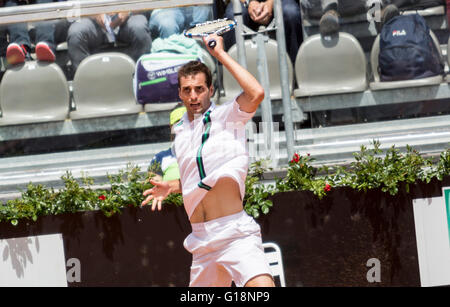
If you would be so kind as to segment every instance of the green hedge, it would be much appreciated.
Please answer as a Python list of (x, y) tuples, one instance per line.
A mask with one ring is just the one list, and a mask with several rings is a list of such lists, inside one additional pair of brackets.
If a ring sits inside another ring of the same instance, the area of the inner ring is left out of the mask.
[[(384, 153), (380, 148), (379, 142), (374, 141), (371, 149), (361, 146), (360, 152), (354, 153), (355, 160), (348, 167), (312, 166), (314, 158), (309, 155), (301, 156), (296, 153), (288, 165), (286, 177), (277, 179), (274, 185), (262, 185), (261, 180), (263, 173), (270, 170), (265, 165), (267, 161), (263, 160), (251, 164), (246, 182), (246, 194), (244, 200), (246, 212), (256, 218), (261, 214), (268, 214), (273, 204), (270, 199), (275, 193), (306, 190), (312, 192), (320, 199), (335, 187), (350, 187), (359, 191), (366, 191), (372, 189), (379, 189), (392, 195), (397, 194), (400, 184), (405, 185), (407, 190), (409, 185), (421, 181), (428, 183), (434, 178), (442, 180), (444, 176), (450, 175), (450, 148), (441, 153), (439, 159), (425, 158), (415, 150), (408, 146), (405, 153), (401, 153), (397, 148), (392, 147)], [(91, 210), (101, 210), (107, 217), (120, 212), (122, 208), (129, 206), (138, 207), (143, 200), (142, 192), (152, 187), (148, 180), (151, 169), (144, 173), (137, 167), (128, 165), (126, 169), (121, 171), (116, 175), (108, 175), (111, 189), (93, 189), (93, 179), (86, 176), (79, 182), (68, 172), (61, 178), (64, 183), (64, 188), (58, 190), (30, 183), (19, 198), (11, 200), (0, 206), (0, 221), (9, 221), (15, 226), (20, 219), (30, 219), (36, 221), (39, 216)], [(165, 204), (174, 204), (182, 207), (182, 198), (180, 194), (174, 194), (165, 200)]]

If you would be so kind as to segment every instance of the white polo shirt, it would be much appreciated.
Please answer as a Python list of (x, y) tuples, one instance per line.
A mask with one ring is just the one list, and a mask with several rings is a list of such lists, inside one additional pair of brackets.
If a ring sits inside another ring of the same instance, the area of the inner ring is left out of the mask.
[(248, 152), (246, 146), (245, 124), (253, 117), (254, 113), (248, 113), (240, 110), (238, 104), (235, 99), (226, 103), (217, 106), (212, 102), (210, 107), (207, 111), (190, 122), (186, 112), (174, 129), (175, 134), (174, 149), (180, 171), (183, 198), (185, 209), (189, 218), (208, 191), (214, 186), (218, 179), (225, 177), (229, 177), (235, 180), (239, 185), (242, 200), (245, 194), (245, 179), (247, 174), (249, 161)]

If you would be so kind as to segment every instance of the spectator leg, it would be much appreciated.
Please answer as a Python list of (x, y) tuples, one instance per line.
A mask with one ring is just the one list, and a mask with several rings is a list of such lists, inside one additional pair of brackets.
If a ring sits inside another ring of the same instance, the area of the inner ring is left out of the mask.
[(152, 12), (149, 22), (149, 26), (151, 33), (154, 37), (166, 38), (173, 34), (180, 34), (184, 29), (185, 17), (181, 8), (168, 8), (166, 9), (159, 9)]
[[(29, 36), (27, 23), (17, 23), (13, 24), (9, 24), (7, 27), (9, 34), (9, 42), (12, 43), (16, 43), (20, 45), (25, 45), (29, 48), (31, 45), (30, 37)], [(17, 6), (17, 3), (14, 1), (8, 1), (5, 3), (5, 7), (10, 7)]]
[(55, 44), (58, 45), (59, 44), (67, 41), (68, 30), (71, 24), (67, 19), (60, 19), (56, 21), (55, 26), (55, 35), (54, 33), (55, 40)]
[(195, 26), (195, 25), (199, 23), (203, 23), (211, 19), (212, 6), (205, 5), (203, 6), (198, 6), (188, 7), (185, 9), (191, 9), (191, 12), (192, 18), (189, 19), (190, 23), (186, 25), (187, 28), (191, 28)]
[(118, 38), (121, 41), (130, 44), (130, 46), (127, 51), (127, 55), (128, 53), (136, 62), (141, 55), (145, 54), (150, 52), (152, 39), (151, 38), (150, 31), (148, 27), (148, 22), (146, 17), (141, 14), (136, 15), (131, 15), (124, 25), (122, 25), (119, 31)]
[(295, 0), (283, 0), (282, 5), (283, 17), (285, 30), (286, 44), (287, 51), (293, 64), (295, 61), (296, 57), (299, 48), (303, 40), (302, 32), (301, 19), (301, 15), (300, 11), (299, 2)]
[(8, 44), (7, 34), (7, 30), (6, 26), (2, 26), (4, 25), (0, 26), (0, 57), (5, 57), (6, 55), (6, 51)]
[[(243, 23), (248, 27), (252, 29), (258, 29), (258, 25), (254, 22), (251, 19), (248, 13), (248, 11), (242, 3), (242, 13)], [(235, 35), (235, 31), (231, 30), (223, 34), (225, 49), (227, 50), (236, 43)], [(231, 1), (227, 6), (225, 12), (225, 17), (229, 19), (234, 19), (233, 3), (232, 5)]]
[(83, 59), (90, 55), (94, 50), (98, 48), (104, 43), (106, 38), (104, 34), (100, 28), (95, 22), (95, 21), (89, 18), (82, 18), (82, 19), (74, 23), (69, 27), (67, 40), (68, 46), (68, 51), (69, 57), (72, 63), (73, 70), (74, 72)]
[[(46, 42), (53, 51), (54, 53), (55, 49), (55, 40), (54, 36), (55, 30), (55, 22), (53, 21), (41, 21), (43, 22), (39, 22), (35, 23), (36, 33), (36, 44), (40, 42)], [(45, 3), (49, 3), (54, 2), (51, 0), (37, 0), (36, 3), (38, 4)]]
[[(302, 42), (302, 37), (301, 16), (299, 2), (296, 0), (282, 0), (282, 7), (285, 30), (287, 52), (294, 64), (297, 53), (299, 47)], [(242, 5), (243, 21), (245, 25), (252, 29), (257, 30), (259, 25), (254, 22), (251, 19), (246, 8)], [(223, 35), (225, 46), (227, 50), (233, 45), (235, 44), (235, 31), (229, 31)], [(232, 19), (234, 18), (233, 6), (230, 2), (226, 8), (225, 17)]]

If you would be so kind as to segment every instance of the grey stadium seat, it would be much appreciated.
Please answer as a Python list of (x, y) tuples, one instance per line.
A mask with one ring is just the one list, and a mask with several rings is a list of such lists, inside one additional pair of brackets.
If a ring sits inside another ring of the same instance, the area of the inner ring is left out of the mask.
[(367, 67), (366, 60), (363, 49), (357, 39), (352, 34), (341, 32), (335, 35), (323, 37), (319, 34), (313, 35), (307, 38), (300, 47), (296, 58), (295, 69), (297, 81), (299, 87), (294, 92), (295, 97), (313, 96), (354, 92), (361, 92), (367, 90)]
[[(270, 96), (272, 100), (282, 99), (282, 94), (280, 76), (280, 72), (278, 60), (278, 49), (276, 40), (269, 39), (265, 44), (268, 63), (270, 90)], [(242, 91), (240, 87), (228, 71), (227, 69), (224, 69), (223, 74), (223, 85), (226, 97), (219, 98), (224, 101), (232, 99)], [(245, 47), (247, 63), (247, 68), (250, 73), (258, 79), (257, 64), (257, 52), (256, 45), (249, 40), (245, 40)], [(292, 62), (286, 54), (286, 57), (288, 66), (289, 90), (291, 93), (294, 75)], [(233, 59), (238, 60), (236, 44), (229, 49), (228, 53)]]
[(4, 126), (6, 125), (25, 124), (42, 122), (63, 121), (66, 119), (69, 111), (70, 93), (65, 75), (57, 64), (43, 62), (29, 61), (22, 65), (15, 66), (7, 70), (5, 73), (0, 86), (0, 105), (2, 112), (2, 116), (0, 119), (0, 125)]
[(135, 67), (135, 63), (130, 57), (125, 54), (116, 52), (102, 53), (92, 55), (83, 60), (78, 67), (73, 80), (73, 96), (76, 109), (75, 111), (70, 112), (70, 118), (76, 119), (111, 116), (129, 114), (136, 114), (143, 111), (143, 107), (136, 102), (133, 92), (133, 86), (132, 82)]
[[(440, 84), (443, 80), (443, 76), (440, 75), (426, 78), (412, 80), (392, 81), (380, 81), (380, 77), (378, 69), (378, 65), (379, 47), (380, 36), (378, 35), (375, 40), (371, 52), (371, 65), (373, 76), (373, 81), (369, 85), (371, 90), (381, 90), (397, 88), (402, 88), (423, 86), (434, 85)], [(437, 38), (434, 33), (430, 29), (430, 33), (437, 48), (441, 52), (440, 44)]]

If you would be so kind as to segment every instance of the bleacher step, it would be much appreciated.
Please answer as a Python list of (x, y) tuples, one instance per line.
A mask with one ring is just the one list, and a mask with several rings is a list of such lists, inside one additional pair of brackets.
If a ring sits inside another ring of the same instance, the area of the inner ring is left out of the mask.
[(84, 175), (93, 178), (96, 184), (104, 184), (109, 182), (106, 174), (117, 174), (119, 170), (125, 170), (128, 164), (140, 167), (142, 171), (146, 171), (152, 157), (162, 150), (168, 149), (171, 143), (158, 143), (153, 144), (86, 150), (68, 152), (16, 157), (12, 158), (3, 158), (0, 167), (0, 195), (4, 195), (18, 192), (25, 189), (29, 182), (56, 188), (61, 187), (63, 183), (61, 178), (68, 170), (72, 174), (74, 178), (82, 178)]

